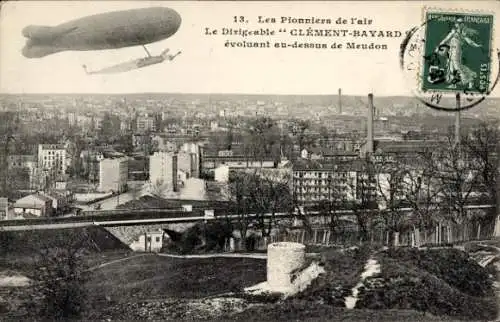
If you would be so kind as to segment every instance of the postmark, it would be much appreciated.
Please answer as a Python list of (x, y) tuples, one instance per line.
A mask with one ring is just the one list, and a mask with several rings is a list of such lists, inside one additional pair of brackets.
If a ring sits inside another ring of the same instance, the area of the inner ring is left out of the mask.
[(441, 110), (454, 111), (467, 109), (477, 105), (484, 100), (493, 89), (498, 81), (499, 69), (499, 51), (495, 50), (494, 37), (494, 17), (492, 13), (482, 12), (467, 12), (433, 9), (425, 8), (423, 12), (423, 23), (409, 31), (401, 46), (400, 57), (400, 65), (407, 81), (415, 96), (427, 106)]

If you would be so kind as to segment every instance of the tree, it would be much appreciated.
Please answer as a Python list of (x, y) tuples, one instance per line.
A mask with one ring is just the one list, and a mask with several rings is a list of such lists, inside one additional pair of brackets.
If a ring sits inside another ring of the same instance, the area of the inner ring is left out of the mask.
[(252, 202), (250, 198), (250, 191), (255, 188), (254, 183), (252, 180), (253, 178), (245, 173), (240, 172), (230, 174), (229, 183), (227, 194), (227, 198), (229, 199), (229, 207), (230, 213), (236, 213), (236, 218), (235, 229), (239, 231), (240, 235), (243, 240), (247, 237), (247, 232), (252, 220), (249, 215), (252, 210)]
[[(481, 200), (485, 203), (493, 205), (482, 220), (486, 223), (490, 223), (495, 221), (497, 216), (497, 209), (498, 199), (497, 192), (498, 182), (500, 175), (499, 169), (500, 137), (500, 123), (498, 122), (486, 122), (482, 123), (476, 128), (471, 131), (469, 135), (462, 138), (462, 143), (471, 161), (471, 165), (477, 172), (477, 185), (478, 191), (481, 195)], [(494, 226), (492, 225), (483, 225), (486, 226)]]
[(433, 147), (429, 147), (417, 153), (413, 160), (409, 160), (403, 165), (406, 169), (405, 173), (405, 177), (403, 181), (404, 186), (403, 189), (406, 201), (416, 217), (419, 228), (431, 227), (436, 221), (436, 215), (439, 204), (439, 196), (442, 191), (442, 187), (439, 181), (439, 173), (435, 163), (439, 158), (439, 154)]
[(345, 201), (345, 205), (347, 209), (352, 210), (357, 222), (359, 237), (360, 242), (365, 242), (369, 240), (370, 236), (370, 220), (373, 216), (371, 211), (377, 209), (376, 196), (376, 183), (374, 169), (370, 159), (359, 159), (356, 163), (351, 163), (352, 168), (349, 170), (356, 173), (356, 180), (351, 181), (348, 183), (350, 190), (354, 192), (354, 198), (350, 198)]
[(288, 132), (284, 131), (281, 136), (280, 141), (280, 152), (290, 160), (292, 160), (294, 155), (293, 153), (294, 149), (294, 145), (292, 140)]
[(304, 120), (300, 119), (295, 122), (294, 127), (294, 133), (298, 143), (299, 149), (299, 151), (302, 151), (306, 146), (307, 145), (311, 143), (307, 135), (307, 131), (310, 127), (311, 125), (309, 120)]
[(318, 206), (320, 214), (330, 219), (328, 223), (331, 230), (335, 233), (340, 232), (340, 215), (337, 211), (343, 208), (344, 204), (347, 199), (345, 195), (346, 191), (342, 191), (339, 185), (335, 185), (333, 181), (336, 180), (331, 172), (327, 179), (328, 185), (328, 197), (319, 201)]
[(1, 194), (4, 196), (8, 195), (11, 191), (11, 189), (9, 189), (7, 172), (8, 170), (8, 157), (10, 153), (12, 148), (11, 143), (16, 137), (20, 127), (19, 116), (14, 112), (0, 112), (0, 142), (1, 146), (0, 151), (0, 175), (2, 178)]
[(232, 148), (233, 143), (234, 139), (234, 126), (232, 122), (230, 120), (228, 123), (228, 130), (224, 140), (224, 148), (227, 150), (231, 150)]
[(142, 187), (134, 187), (134, 188), (129, 190), (132, 198), (134, 201), (140, 198), (142, 190), (141, 192)]
[(441, 192), (441, 204), (443, 211), (443, 217), (456, 224), (465, 224), (469, 219), (469, 213), (466, 208), (469, 203), (474, 190), (478, 187), (479, 172), (474, 165), (474, 160), (469, 157), (465, 144), (456, 144), (452, 135), (448, 135), (447, 139), (440, 148), (436, 166), (439, 173), (439, 178), (442, 189)]
[(151, 183), (149, 187), (150, 194), (158, 198), (165, 198), (170, 194), (173, 192), (173, 187), (170, 185), (166, 183), (161, 179), (157, 179), (156, 182)]
[(110, 143), (112, 137), (118, 132), (115, 132), (114, 125), (111, 116), (112, 115), (108, 112), (104, 113), (104, 114), (102, 119), (100, 128), (98, 130), (98, 137), (100, 142)]
[(76, 238), (70, 241), (66, 239), (64, 243), (59, 243), (56, 245), (45, 245), (41, 250), (36, 262), (34, 278), (36, 280), (35, 289), (37, 294), (41, 295), (41, 301), (37, 303), (40, 316), (49, 320), (65, 320), (79, 318), (85, 312), (87, 301), (86, 284), (90, 277), (88, 267), (83, 259), (84, 247), (88, 241), (85, 233), (84, 237)]
[(396, 247), (398, 235), (405, 220), (404, 214), (401, 210), (405, 204), (405, 193), (403, 184), (405, 176), (405, 170), (399, 161), (386, 156), (379, 156), (380, 158), (372, 163), (375, 176), (375, 186), (377, 194), (377, 199), (379, 207), (379, 216), (383, 222), (388, 233), (389, 240), (394, 242), (389, 244)]
[(286, 175), (279, 175), (277, 171), (273, 169), (268, 171), (259, 170), (245, 172), (245, 174), (250, 207), (257, 217), (255, 219), (263, 237), (269, 237), (276, 220), (275, 216), (279, 212), (287, 212), (293, 209), (292, 195), (290, 190), (289, 183), (290, 177)]
[(250, 142), (249, 142), (251, 147), (254, 158), (262, 163), (265, 159), (265, 158), (270, 156), (272, 151), (272, 147), (280, 142), (280, 133), (278, 128), (275, 123), (271, 118), (265, 117), (261, 117), (252, 121), (249, 126), (248, 131)]
[(266, 174), (262, 169), (257, 182), (257, 189), (260, 185), (261, 189), (256, 191), (261, 193), (261, 195), (256, 201), (260, 201), (260, 206), (258, 203), (257, 208), (265, 211), (265, 207), (261, 207), (267, 205), (267, 213), (271, 214), (267, 222), (267, 229), (265, 226), (265, 221), (264, 214), (260, 213), (259, 220), (262, 231), (262, 235), (266, 237), (270, 236), (273, 227), (276, 223), (276, 214), (280, 212), (289, 212), (293, 210), (292, 192), (291, 192), (289, 183), (291, 179), (288, 175), (280, 175), (278, 170), (270, 170)]
[(328, 141), (332, 136), (332, 131), (326, 127), (325, 126), (321, 126), (319, 129), (321, 144), (322, 147), (329, 147)]
[(116, 137), (115, 145), (118, 150), (128, 154), (134, 151), (133, 140), (133, 136), (132, 132), (128, 132), (120, 135)]
[[(273, 169), (269, 171), (250, 171), (233, 173), (230, 180), (229, 189), (229, 196), (233, 211), (237, 214), (237, 228), (245, 237), (248, 228), (251, 223), (256, 222), (264, 238), (270, 236), (273, 226), (276, 222), (276, 214), (279, 212), (285, 212), (292, 211), (293, 207), (292, 196), (289, 185), (290, 176), (285, 175), (280, 175)], [(256, 214), (254, 219), (248, 215), (252, 213)]]

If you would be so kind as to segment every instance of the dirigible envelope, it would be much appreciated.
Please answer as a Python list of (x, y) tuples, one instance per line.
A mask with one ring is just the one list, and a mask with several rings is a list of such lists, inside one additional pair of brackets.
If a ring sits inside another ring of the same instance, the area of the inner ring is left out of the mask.
[(31, 25), (26, 27), (21, 31), (28, 40), (21, 53), (28, 58), (39, 58), (62, 51), (81, 51), (113, 49), (149, 44), (168, 38), (177, 32), (181, 23), (181, 17), (175, 10), (163, 7), (154, 7), (150, 8), (136, 9), (98, 14), (84, 17), (55, 26), (41, 26)]

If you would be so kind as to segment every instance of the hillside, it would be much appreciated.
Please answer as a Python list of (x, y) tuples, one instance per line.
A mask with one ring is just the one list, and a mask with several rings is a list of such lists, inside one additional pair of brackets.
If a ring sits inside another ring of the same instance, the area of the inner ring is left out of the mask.
[[(313, 251), (321, 254), (316, 258), (326, 271), (310, 284), (304, 291), (286, 299), (281, 298), (275, 294), (251, 295), (244, 292), (244, 288), (266, 281), (266, 261), (262, 259), (244, 258), (177, 258), (164, 254), (145, 254), (120, 258), (108, 257), (107, 262), (92, 271), (91, 281), (85, 286), (90, 297), (89, 308), (83, 316), (83, 320), (162, 320), (289, 321), (294, 320), (325, 321), (458, 321), (493, 320), (498, 314), (493, 285), (495, 277), (491, 271), (478, 265), (465, 252), (451, 248), (421, 250), (404, 248), (389, 250), (366, 248), (333, 249), (316, 247)], [(366, 275), (369, 262), (376, 262), (380, 269)], [(347, 299), (356, 298), (351, 309), (347, 308)], [(23, 318), (29, 319), (29, 309)]]
[(44, 248), (59, 247), (65, 247), (72, 244), (77, 244), (90, 253), (111, 251), (116, 250), (128, 250), (128, 246), (123, 243), (102, 227), (85, 227), (81, 228), (52, 229), (40, 230), (14, 231), (0, 231), (0, 253), (2, 257), (11, 256), (29, 256), (37, 254)]

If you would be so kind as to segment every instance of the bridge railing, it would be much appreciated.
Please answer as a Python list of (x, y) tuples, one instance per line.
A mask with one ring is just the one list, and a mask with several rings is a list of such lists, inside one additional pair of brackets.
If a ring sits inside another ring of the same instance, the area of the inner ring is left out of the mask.
[[(226, 208), (217, 208), (208, 210), (200, 208), (188, 211), (177, 209), (125, 209), (106, 211), (101, 211), (97, 214), (94, 212), (83, 216), (63, 217), (45, 217), (33, 219), (8, 220), (0, 221), (0, 226), (33, 225), (39, 225), (71, 223), (94, 222), (96, 223), (110, 221), (119, 223), (147, 221), (153, 223), (156, 219), (159, 223), (164, 219), (168, 219), (172, 222), (176, 220), (184, 222), (190, 220), (197, 221), (203, 218), (207, 220), (218, 219), (238, 219), (238, 215)], [(298, 211), (293, 212), (279, 212), (274, 214), (275, 218), (293, 218), (299, 215)], [(470, 205), (465, 208), (472, 210), (480, 210), (495, 207), (494, 205)], [(303, 214), (307, 217), (325, 216), (323, 212), (317, 211), (306, 211)], [(336, 210), (337, 214), (348, 216), (353, 215), (354, 210)], [(248, 217), (256, 217), (259, 215), (255, 212), (244, 215)], [(410, 213), (412, 208), (404, 208), (399, 211)], [(268, 213), (263, 215), (269, 219), (273, 214)], [(370, 210), (376, 213), (381, 210)], [(211, 212), (208, 217), (206, 211)]]

